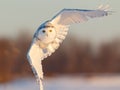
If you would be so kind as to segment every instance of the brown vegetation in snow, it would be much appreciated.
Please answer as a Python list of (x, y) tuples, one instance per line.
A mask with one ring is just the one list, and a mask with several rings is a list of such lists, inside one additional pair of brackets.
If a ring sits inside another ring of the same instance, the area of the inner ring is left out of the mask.
[[(79, 41), (79, 42), (75, 39), (72, 38), (71, 40), (67, 40), (63, 43), (61, 45), (59, 49), (51, 56), (44, 60), (43, 61), (43, 69), (46, 76), (54, 75), (59, 74), (80, 74), (84, 73), (85, 74), (104, 73), (120, 73), (120, 42), (119, 40), (115, 40), (112, 42), (101, 44), (99, 51), (96, 56), (93, 52), (93, 50), (91, 45), (89, 42)], [(5, 82), (14, 78), (24, 76), (29, 76), (33, 75), (29, 64), (27, 60), (26, 55), (28, 49), (30, 45), (31, 39), (30, 37), (24, 34), (20, 36), (15, 40), (4, 39), (0, 39), (0, 82)]]

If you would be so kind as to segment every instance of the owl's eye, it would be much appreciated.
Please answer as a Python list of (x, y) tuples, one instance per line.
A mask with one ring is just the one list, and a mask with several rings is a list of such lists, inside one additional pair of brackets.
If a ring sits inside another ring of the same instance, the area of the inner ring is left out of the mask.
[(45, 30), (41, 31), (44, 33), (45, 33)]
[(49, 30), (49, 32), (52, 32), (52, 30)]

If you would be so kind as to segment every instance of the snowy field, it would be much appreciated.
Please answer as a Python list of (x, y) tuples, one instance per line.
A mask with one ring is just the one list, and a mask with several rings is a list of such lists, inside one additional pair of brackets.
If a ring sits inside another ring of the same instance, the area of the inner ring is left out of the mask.
[[(44, 90), (120, 90), (120, 76), (100, 76), (87, 78), (79, 77), (66, 76), (62, 76), (62, 77), (49, 78), (45, 78), (44, 83)], [(39, 90), (39, 87), (34, 79), (29, 78), (26, 78), (17, 80), (4, 84), (0, 84), (0, 90)]]

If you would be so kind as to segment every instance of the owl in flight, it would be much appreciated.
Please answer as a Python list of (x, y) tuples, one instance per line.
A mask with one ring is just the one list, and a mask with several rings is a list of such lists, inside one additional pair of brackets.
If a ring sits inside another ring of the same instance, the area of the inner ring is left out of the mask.
[(107, 11), (108, 6), (102, 7), (104, 6), (100, 6), (98, 9), (94, 10), (77, 9), (64, 9), (62, 10), (56, 15), (51, 19), (40, 25), (40, 26), (35, 33), (33, 37), (33, 39), (29, 50), (27, 54), (27, 57), (29, 62), (32, 67), (32, 69), (35, 75), (40, 83), (40, 90), (43, 90), (42, 85), (43, 74), (42, 67), (42, 60), (43, 60), (52, 54), (59, 46), (65, 38), (66, 36), (70, 25), (76, 23), (80, 23), (86, 21), (91, 18), (101, 17), (106, 16), (109, 14), (109, 11)]

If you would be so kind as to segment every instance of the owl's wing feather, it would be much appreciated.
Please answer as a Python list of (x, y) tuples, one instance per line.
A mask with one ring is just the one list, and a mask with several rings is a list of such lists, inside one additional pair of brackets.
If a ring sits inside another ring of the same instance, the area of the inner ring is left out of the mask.
[(106, 16), (108, 15), (108, 11), (102, 10), (103, 9), (91, 10), (77, 9), (64, 9), (62, 10), (50, 20), (50, 24), (51, 22), (55, 27), (56, 25), (55, 29), (56, 27), (56, 31), (57, 33), (56, 38), (55, 40), (60, 43), (65, 39), (65, 37), (67, 34), (68, 29), (70, 25), (74, 23), (78, 23), (86, 21), (90, 18), (92, 18)]
[(77, 9), (64, 9), (61, 11), (55, 16), (51, 19), (51, 23), (56, 24), (65, 25), (69, 25), (75, 23), (79, 23), (85, 21), (86, 21), (90, 18), (92, 18), (106, 16), (108, 15), (108, 11), (103, 10), (99, 9), (95, 10), (91, 10)]
[(59, 42), (55, 42), (51, 43), (45, 48), (41, 48), (38, 43), (36, 38), (34, 37), (33, 41), (29, 50), (27, 54), (27, 57), (29, 62), (32, 67), (32, 69), (34, 73), (38, 80), (41, 79), (43, 79), (42, 62), (42, 61), (45, 57), (46, 58), (52, 54), (59, 46)]
[(39, 80), (39, 78), (43, 79), (43, 75), (42, 66), (42, 60), (44, 56), (43, 50), (33, 41), (29, 50), (27, 54), (27, 57), (29, 62), (32, 67), (32, 69), (35, 75)]

